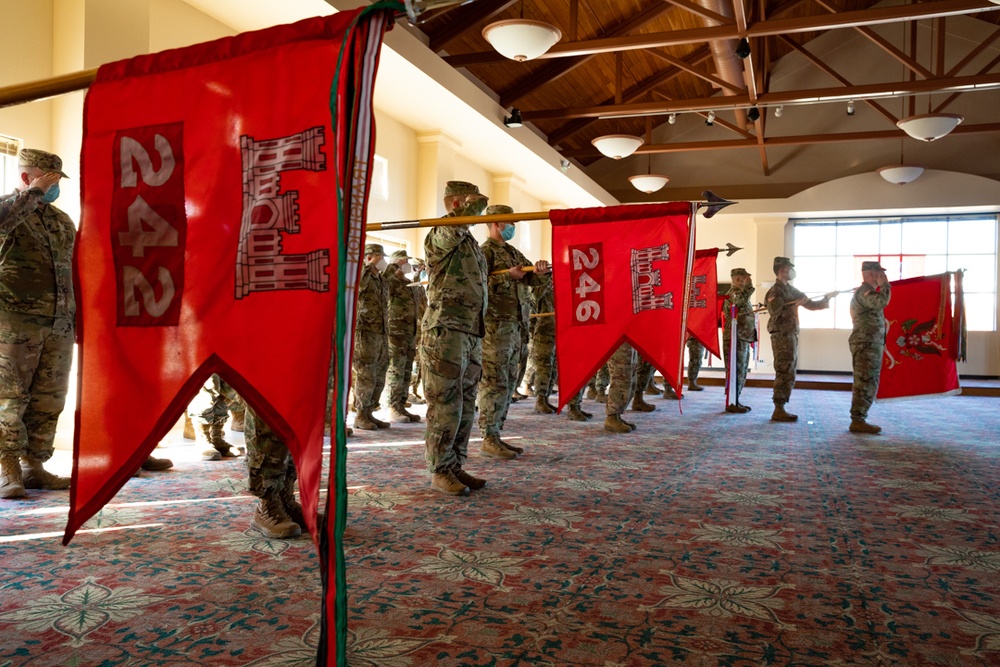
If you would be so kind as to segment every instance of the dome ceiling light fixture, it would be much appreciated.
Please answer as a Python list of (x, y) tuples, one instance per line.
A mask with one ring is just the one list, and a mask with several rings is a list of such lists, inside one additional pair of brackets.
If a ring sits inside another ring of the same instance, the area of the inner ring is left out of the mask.
[(632, 135), (616, 134), (614, 135), (605, 135), (594, 138), (591, 143), (604, 155), (617, 160), (628, 156), (635, 152), (644, 142), (642, 138)]
[(499, 21), (487, 25), (482, 32), (483, 36), (497, 52), (507, 58), (520, 62), (534, 59), (544, 54), (562, 38), (561, 30), (550, 24), (540, 21), (519, 18)]
[(963, 116), (952, 114), (926, 114), (905, 118), (897, 122), (897, 126), (912, 138), (927, 142), (939, 139), (947, 135), (964, 120)]
[(924, 167), (911, 165), (896, 165), (879, 168), (876, 172), (884, 179), (891, 184), (903, 185), (907, 184), (915, 180), (924, 173)]
[(651, 155), (647, 155), (647, 174), (641, 174), (633, 175), (627, 178), (635, 188), (644, 193), (650, 194), (659, 190), (664, 187), (669, 180), (667, 176), (659, 174), (651, 174)]

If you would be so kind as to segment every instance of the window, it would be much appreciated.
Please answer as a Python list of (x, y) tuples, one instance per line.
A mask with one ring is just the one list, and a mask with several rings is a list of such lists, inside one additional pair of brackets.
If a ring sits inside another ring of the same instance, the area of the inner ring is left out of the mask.
[(0, 135), (0, 194), (6, 194), (11, 192), (16, 188), (18, 179), (18, 161), (17, 156), (19, 148), (19, 140), (9, 137)]
[[(795, 286), (812, 297), (834, 290), (849, 290), (861, 283), (861, 262), (868, 260), (881, 261), (890, 281), (963, 269), (968, 330), (991, 331), (996, 330), (996, 306), (998, 217), (994, 215), (967, 215), (833, 220), (794, 220), (793, 252), (796, 266)], [(802, 328), (853, 328), (849, 310), (850, 292), (833, 299), (829, 311), (799, 311)]]
[(389, 199), (388, 167), (388, 163), (387, 159), (376, 154), (374, 154), (371, 170), (371, 177), (370, 196), (385, 201)]

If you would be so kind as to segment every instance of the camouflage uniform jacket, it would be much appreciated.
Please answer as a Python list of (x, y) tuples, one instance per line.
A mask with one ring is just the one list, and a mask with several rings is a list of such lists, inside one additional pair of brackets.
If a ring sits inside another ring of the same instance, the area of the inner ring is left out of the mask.
[(425, 239), (425, 258), (427, 263), (429, 282), (427, 294), (428, 305), (421, 323), (424, 330), (439, 326), (481, 337), (485, 336), (485, 318), (487, 307), (487, 263), (482, 251), (466, 225), (434, 227)]
[(75, 315), (75, 302), (72, 278), (72, 261), (76, 230), (69, 216), (51, 204), (37, 208), (43, 194), (37, 187), (0, 197), (0, 310), (33, 315), (73, 319)]
[(874, 288), (867, 283), (863, 283), (855, 292), (850, 305), (850, 311), (853, 322), (853, 331), (849, 339), (849, 344), (860, 344), (883, 343), (886, 335), (886, 323), (884, 315), (884, 310), (891, 298), (891, 288), (888, 284), (882, 288)]
[(786, 333), (797, 334), (799, 331), (798, 306), (787, 305), (805, 296), (806, 295), (790, 284), (778, 280), (767, 292), (765, 300), (769, 318), (767, 329), (769, 333)]
[[(533, 286), (538, 280), (534, 273), (528, 273), (522, 280), (515, 280), (507, 273), (488, 276), (489, 306), (486, 317), (492, 321), (516, 321), (526, 328), (530, 311), (527, 290), (521, 288), (522, 283), (526, 286)], [(481, 246), (488, 265), (488, 272), (530, 265), (531, 263), (518, 249), (508, 243), (488, 238)]]
[(415, 336), (419, 325), (419, 294), (414, 290), (420, 287), (413, 288), (409, 286), (410, 280), (400, 272), (395, 264), (390, 264), (383, 273), (383, 278), (388, 290), (388, 333), (392, 336)]
[(358, 292), (356, 323), (356, 330), (380, 334), (388, 334), (388, 315), (387, 310), (388, 290), (381, 274), (373, 265), (365, 264), (362, 269)]
[(736, 317), (737, 323), (737, 339), (743, 342), (751, 343), (757, 341), (756, 319), (750, 297), (754, 290), (753, 285), (742, 289), (732, 286), (727, 294), (727, 302), (723, 310), (723, 337), (729, 340), (732, 316), (730, 306), (735, 305), (737, 309)]

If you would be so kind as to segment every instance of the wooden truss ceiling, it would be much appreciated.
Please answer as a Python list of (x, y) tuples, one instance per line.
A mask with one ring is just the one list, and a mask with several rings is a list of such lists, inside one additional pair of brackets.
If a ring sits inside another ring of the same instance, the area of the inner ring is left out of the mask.
[[(428, 36), (429, 46), (455, 68), (465, 68), (496, 93), (503, 108), (518, 107), (525, 121), (534, 124), (563, 155), (587, 165), (600, 157), (590, 140), (604, 134), (631, 134), (648, 137), (639, 154), (710, 150), (756, 146), (764, 175), (769, 174), (768, 147), (897, 137), (900, 107), (864, 97), (899, 90), (920, 94), (976, 84), (1000, 84), (1000, 56), (982, 66), (982, 52), (1000, 45), (1000, 10), (987, 0), (940, 0), (875, 8), (873, 0), (479, 0), (463, 5), (430, 13), (418, 27)], [(754, 123), (746, 120), (746, 108), (798, 103), (819, 96), (853, 97), (885, 118), (885, 130), (864, 133), (773, 136), (766, 131), (767, 113)], [(859, 85), (812, 53), (809, 42), (830, 30), (852, 30), (877, 46), (884, 57), (902, 65), (897, 80)], [(563, 31), (562, 40), (540, 59), (523, 63), (512, 62), (497, 54), (482, 36), (482, 29), (491, 22), (520, 17), (549, 22)], [(735, 111), (719, 115), (716, 123), (729, 131), (717, 141), (650, 144), (651, 128), (666, 121), (668, 112), (706, 113), (710, 109)], [(769, 86), (771, 70), (780, 57), (796, 51), (815, 68), (817, 82), (838, 82), (818, 89), (772, 91)], [(945, 67), (947, 20), (960, 15), (972, 16), (990, 28), (987, 38), (975, 45), (961, 44), (969, 52), (959, 63)], [(741, 37), (749, 38), (751, 56), (735, 62), (739, 70), (726, 72), (712, 52), (713, 43), (727, 56)], [(916, 59), (917, 20), (931, 26), (933, 64)], [(1000, 132), (997, 113), (967, 119), (957, 133)], [(908, 26), (907, 50), (882, 37), (875, 28), (887, 24)], [(935, 112), (946, 112), (959, 94), (938, 93)]]

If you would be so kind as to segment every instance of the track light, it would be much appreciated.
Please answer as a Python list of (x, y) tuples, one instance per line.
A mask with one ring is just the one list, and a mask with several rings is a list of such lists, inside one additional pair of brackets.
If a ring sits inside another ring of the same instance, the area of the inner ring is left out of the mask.
[(853, 100), (849, 100), (847, 107), (847, 112), (846, 112), (848, 116), (853, 116), (855, 113), (855, 107), (854, 102)]
[(514, 106), (511, 110), (511, 115), (503, 120), (504, 124), (509, 128), (519, 128), (523, 126), (523, 124), (520, 110)]
[(741, 38), (735, 51), (736, 56), (741, 59), (745, 59), (750, 56), (751, 51), (749, 43), (747, 38)]
[(672, 125), (676, 123), (677, 118), (677, 114), (675, 113), (670, 113), (668, 117), (668, 123)]
[(707, 126), (713, 126), (716, 115), (713, 109), (708, 112), (707, 120), (704, 121)]
[(754, 122), (760, 119), (761, 114), (758, 108), (755, 106), (749, 109), (747, 113), (747, 117), (749, 121)]
[(783, 107), (784, 106), (780, 105), (776, 107), (774, 111), (774, 115), (776, 118), (780, 118), (783, 114)]

